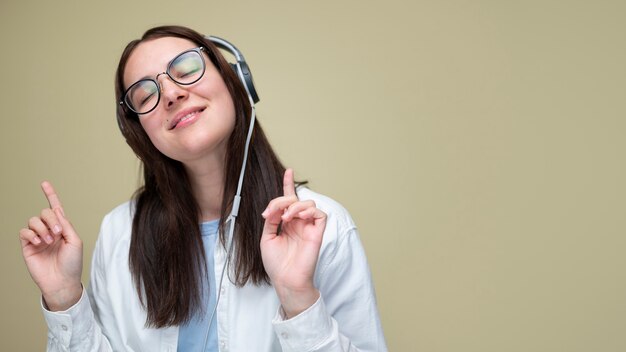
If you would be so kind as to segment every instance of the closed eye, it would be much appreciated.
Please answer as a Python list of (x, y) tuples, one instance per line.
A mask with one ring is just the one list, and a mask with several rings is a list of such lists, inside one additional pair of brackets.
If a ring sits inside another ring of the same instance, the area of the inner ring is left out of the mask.
[(201, 71), (202, 68), (200, 67), (198, 67), (194, 69), (183, 73), (178, 77), (183, 78), (194, 75), (200, 71)]
[(140, 103), (141, 105), (145, 105), (148, 101), (152, 99), (155, 95), (154, 93), (148, 95), (143, 99), (142, 99)]

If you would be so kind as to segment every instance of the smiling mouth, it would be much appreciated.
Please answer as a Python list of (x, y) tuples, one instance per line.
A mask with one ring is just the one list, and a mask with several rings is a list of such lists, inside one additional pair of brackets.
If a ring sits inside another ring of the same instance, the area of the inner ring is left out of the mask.
[(170, 130), (171, 130), (175, 129), (178, 124), (187, 120), (193, 117), (197, 114), (201, 113), (206, 109), (204, 108), (190, 112), (189, 113), (185, 115), (175, 119), (169, 129)]

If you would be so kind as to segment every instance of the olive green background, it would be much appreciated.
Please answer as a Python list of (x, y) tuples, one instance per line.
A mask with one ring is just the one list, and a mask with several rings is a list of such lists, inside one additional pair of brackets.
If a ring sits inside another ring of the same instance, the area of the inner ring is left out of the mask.
[(116, 128), (113, 77), (118, 58), (125, 44), (153, 25), (181, 24), (231, 40), (242, 50), (251, 66), (260, 96), (258, 115), (281, 159), (315, 190), (335, 198), (348, 208), (360, 228), (376, 287), (380, 313), (389, 348), (393, 351), (626, 351), (626, 157), (626, 3), (622, 1), (209, 1), (0, 1), (0, 107), (2, 123), (0, 129), (0, 277), (0, 349), (4, 351), (37, 351), (45, 349), (46, 329), (39, 306), (39, 294), (23, 264), (17, 232), (47, 204), (38, 185), (44, 178), (52, 181), (85, 244), (85, 281), (100, 221), (111, 208), (128, 199), (138, 184), (138, 164)]

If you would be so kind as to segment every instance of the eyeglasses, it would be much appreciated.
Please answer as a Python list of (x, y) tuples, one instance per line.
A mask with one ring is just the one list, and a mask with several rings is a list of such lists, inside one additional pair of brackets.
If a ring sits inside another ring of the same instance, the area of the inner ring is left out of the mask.
[(130, 86), (124, 94), (123, 100), (119, 102), (121, 105), (125, 104), (128, 108), (139, 115), (148, 113), (152, 111), (157, 107), (160, 100), (160, 85), (158, 81), (159, 76), (165, 74), (174, 82), (180, 85), (191, 85), (201, 79), (205, 71), (206, 67), (203, 55), (202, 56), (203, 47), (199, 47), (182, 52), (168, 63), (166, 71), (156, 75), (154, 79), (148, 78), (139, 80)]

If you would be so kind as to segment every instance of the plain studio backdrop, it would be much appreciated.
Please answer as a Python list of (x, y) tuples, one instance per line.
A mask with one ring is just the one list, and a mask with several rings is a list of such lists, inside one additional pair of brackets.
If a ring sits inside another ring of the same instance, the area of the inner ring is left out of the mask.
[(151, 26), (177, 23), (230, 40), (244, 52), (254, 74), (260, 96), (257, 113), (281, 159), (314, 189), (341, 202), (353, 215), (369, 258), (385, 334), (391, 351), (626, 351), (626, 157), (626, 14), (624, 1), (214, 1), (32, 1), (2, 0), (0, 7), (1, 78), (0, 181), (1, 351), (39, 351), (45, 349), (46, 329), (39, 305), (39, 293), (23, 264), (17, 232), (47, 204), (38, 185), (44, 178), (53, 182), (85, 246), (84, 283), (88, 281), (90, 259), (102, 217), (116, 205), (127, 200), (138, 185), (138, 162), (123, 140), (115, 122), (114, 71), (124, 45)]

